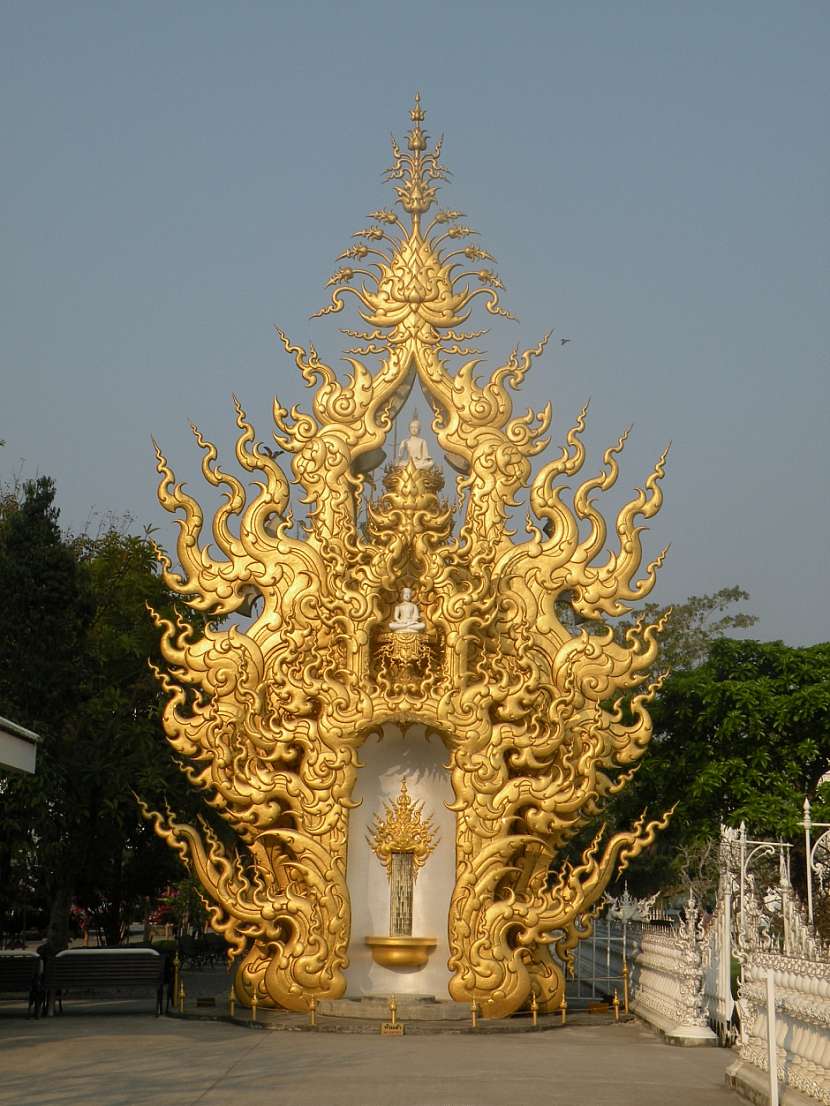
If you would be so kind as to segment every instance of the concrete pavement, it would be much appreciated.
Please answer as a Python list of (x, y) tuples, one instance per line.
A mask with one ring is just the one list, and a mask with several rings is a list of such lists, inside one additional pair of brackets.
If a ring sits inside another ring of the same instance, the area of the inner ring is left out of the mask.
[(0, 1106), (279, 1106), (534, 1106), (667, 1106), (738, 1106), (742, 1100), (724, 1085), (724, 1072), (734, 1055), (727, 1049), (669, 1047), (639, 1023), (566, 1027), (539, 1035), (390, 1037), (253, 1030), (221, 1022), (196, 1022), (123, 1011), (117, 1002), (34, 1022), (5, 1012), (0, 1017)]

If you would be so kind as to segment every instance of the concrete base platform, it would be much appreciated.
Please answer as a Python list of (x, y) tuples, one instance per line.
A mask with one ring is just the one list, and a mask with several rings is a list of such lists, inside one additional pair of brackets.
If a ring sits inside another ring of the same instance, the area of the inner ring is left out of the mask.
[[(726, 1076), (727, 1085), (734, 1089), (746, 1100), (758, 1106), (769, 1106), (770, 1098), (768, 1075), (742, 1059), (738, 1059), (727, 1069)], [(779, 1085), (779, 1106), (816, 1106), (816, 1099), (808, 1097), (792, 1087)]]
[(635, 1002), (632, 1007), (634, 1013), (658, 1032), (668, 1044), (681, 1047), (718, 1047), (719, 1043), (717, 1036), (708, 1026), (688, 1025), (679, 1024), (673, 1019), (669, 1019), (660, 1013), (647, 1006), (639, 1005)]
[[(406, 1022), (436, 1022), (469, 1022), (471, 1015), (470, 1007), (451, 1001), (441, 1001), (434, 996), (396, 995), (398, 1021)], [(353, 998), (320, 1001), (317, 1008), (320, 1015), (341, 1018), (355, 1018), (363, 1020), (388, 1021), (390, 996), (373, 995)]]

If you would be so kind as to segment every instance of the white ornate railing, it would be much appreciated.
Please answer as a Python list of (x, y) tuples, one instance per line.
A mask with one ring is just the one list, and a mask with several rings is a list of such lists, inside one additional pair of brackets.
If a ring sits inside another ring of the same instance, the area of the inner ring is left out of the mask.
[(582, 998), (611, 998), (615, 991), (623, 1003), (626, 970), (630, 1010), (665, 1034), (670, 1041), (687, 1044), (715, 1044), (716, 1036), (708, 1026), (703, 994), (703, 967), (701, 945), (695, 926), (697, 911), (695, 902), (691, 899), (687, 909), (687, 922), (667, 919), (664, 924), (646, 923), (632, 919), (625, 922), (607, 917), (596, 920), (591, 937), (579, 943), (575, 952), (575, 977), (570, 988), (572, 996)]
[(757, 1090), (766, 1086), (769, 1067), (767, 1037), (767, 974), (772, 971), (775, 991), (777, 1073), (779, 1084), (792, 1088), (816, 1102), (830, 1106), (830, 963), (822, 964), (778, 953), (756, 950), (744, 966), (744, 976), (738, 1005), (743, 1029), (737, 1049), (740, 1058), (728, 1069), (729, 1080), (741, 1090)]
[[(731, 1084), (746, 1093), (764, 1093), (769, 1081), (767, 979), (771, 974), (775, 996), (775, 1046), (778, 1083), (784, 1087), (783, 1104), (793, 1100), (788, 1088), (810, 1101), (830, 1106), (830, 950), (819, 941), (809, 926), (786, 878), (782, 878), (780, 894), (783, 931), (779, 948), (765, 930), (753, 926), (747, 948), (742, 951), (743, 973), (737, 1006), (741, 1024), (741, 1035), (736, 1047), (739, 1057), (726, 1073)], [(760, 916), (756, 901), (753, 916)]]
[[(690, 896), (683, 922), (663, 925), (628, 920), (625, 941), (629, 956), (630, 1009), (662, 1032), (669, 1041), (682, 1044), (732, 1043), (738, 1056), (727, 1072), (728, 1082), (756, 1103), (771, 1101), (767, 1006), (770, 982), (774, 996), (776, 1066), (782, 1106), (830, 1105), (830, 947), (818, 939), (790, 885), (786, 846), (772, 841), (769, 851), (779, 851), (780, 876), (778, 885), (759, 896), (746, 860), (748, 844), (763, 855), (766, 843), (748, 841), (743, 826), (740, 832), (724, 830), (718, 903), (711, 917), (699, 921), (697, 905)], [(610, 996), (623, 974), (623, 925), (608, 918), (597, 921), (594, 938), (581, 943), (576, 951), (578, 975), (585, 984), (593, 980), (592, 990)], [(731, 980), (733, 960), (742, 965), (738, 1001), (733, 998)], [(741, 1034), (736, 1043), (736, 1022)]]
[(716, 1036), (709, 1027), (703, 999), (703, 968), (701, 948), (696, 929), (696, 906), (690, 897), (686, 922), (671, 927), (645, 925), (640, 929), (638, 950), (634, 956), (635, 971), (632, 978), (632, 1009), (636, 1014), (656, 1027), (671, 1041), (679, 1043), (715, 1044)]

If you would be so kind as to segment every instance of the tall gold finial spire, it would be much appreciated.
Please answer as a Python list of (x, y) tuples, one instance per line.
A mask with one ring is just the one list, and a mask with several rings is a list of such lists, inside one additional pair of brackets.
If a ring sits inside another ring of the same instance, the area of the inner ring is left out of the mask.
[[(461, 258), (473, 263), (496, 260), (488, 251), (471, 243), (461, 244), (478, 233), (461, 222), (463, 211), (445, 209), (434, 211), (431, 222), (422, 228), (421, 218), (436, 202), (438, 186), (449, 174), (440, 161), (443, 137), (428, 151), (429, 138), (421, 126), (426, 114), (418, 92), (409, 113), (413, 125), (407, 133), (406, 150), (392, 137), (394, 165), (386, 171), (386, 180), (401, 182), (395, 185), (398, 201), (411, 218), (411, 227), (405, 227), (393, 210), (381, 209), (369, 213), (377, 222), (352, 236), (367, 240), (342, 251), (337, 260), (350, 263), (337, 269), (326, 285), (333, 288), (330, 304), (314, 314), (318, 317), (341, 311), (346, 293), (357, 298), (361, 315), (376, 331), (347, 331), (351, 337), (362, 338), (370, 345), (354, 347), (348, 353), (381, 352), (379, 328), (391, 328), (390, 342), (402, 341), (416, 329), (424, 340), (437, 341), (442, 331), (448, 338), (447, 352), (458, 356), (476, 356), (476, 347), (457, 344), (480, 335), (454, 331), (470, 316), (470, 305), (476, 297), (484, 297), (487, 313), (510, 319), (515, 317), (499, 305), (499, 294), (504, 286), (496, 271), (486, 267), (462, 269)], [(369, 258), (372, 268), (358, 268), (350, 262)], [(348, 286), (358, 277), (363, 279), (360, 287)]]
[(409, 114), (414, 125), (407, 135), (408, 154), (402, 151), (396, 138), (392, 138), (393, 165), (386, 173), (387, 180), (399, 180), (403, 182), (395, 188), (399, 201), (406, 212), (413, 216), (413, 228), (417, 230), (420, 216), (427, 212), (437, 197), (437, 187), (430, 182), (446, 179), (447, 171), (440, 163), (440, 157), (443, 137), (438, 140), (431, 151), (427, 153), (428, 137), (420, 125), (425, 120), (425, 112), (422, 107), (420, 93), (416, 93), (414, 105)]
[(408, 133), (408, 147), (411, 151), (421, 153), (426, 149), (426, 137), (420, 125), (425, 119), (425, 112), (421, 106), (421, 102), (420, 91), (415, 95), (415, 102), (414, 106), (410, 111), (410, 116), (411, 120), (415, 125), (412, 130)]

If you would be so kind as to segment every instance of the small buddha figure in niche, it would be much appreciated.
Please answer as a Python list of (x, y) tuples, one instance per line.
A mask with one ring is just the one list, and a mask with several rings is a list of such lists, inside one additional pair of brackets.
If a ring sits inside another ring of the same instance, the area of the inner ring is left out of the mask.
[(427, 443), (420, 435), (421, 423), (416, 413), (409, 425), (410, 436), (401, 443), (398, 452), (399, 459), (405, 464), (411, 461), (417, 469), (433, 467), (434, 463), (429, 454), (429, 449)]
[(395, 606), (392, 619), (389, 624), (389, 630), (396, 632), (418, 632), (425, 629), (425, 624), (421, 619), (419, 608), (411, 599), (412, 594), (411, 589), (406, 587), (402, 589), (400, 602)]

